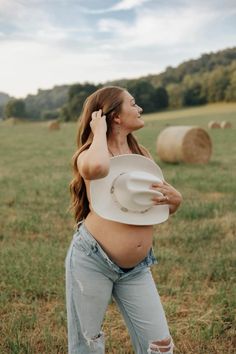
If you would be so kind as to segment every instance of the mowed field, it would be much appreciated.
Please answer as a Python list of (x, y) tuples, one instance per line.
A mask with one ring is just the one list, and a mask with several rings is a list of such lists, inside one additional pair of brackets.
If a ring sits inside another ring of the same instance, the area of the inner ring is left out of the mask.
[[(166, 313), (176, 348), (175, 354), (231, 354), (236, 352), (235, 306), (236, 302), (235, 276), (236, 196), (236, 104), (223, 104), (190, 109), (146, 115), (146, 127), (136, 133), (138, 140), (148, 148), (162, 169), (166, 180), (180, 190), (184, 197), (184, 201), (179, 211), (166, 222), (155, 227), (154, 249), (159, 262), (152, 270)], [(68, 187), (71, 177), (71, 157), (75, 150), (76, 130), (76, 123), (63, 124), (62, 130), (50, 132), (44, 123), (32, 123), (10, 126), (2, 122), (0, 126), (0, 335), (0, 354), (67, 354), (67, 339), (64, 276), (64, 260), (73, 233), (74, 223), (72, 216), (68, 210), (70, 200)], [(207, 130), (213, 142), (213, 152), (211, 160), (207, 165), (169, 164), (161, 162), (156, 154), (155, 142), (158, 134), (166, 125), (197, 125)], [(128, 333), (114, 302), (108, 308), (103, 327), (106, 337), (106, 353), (115, 354), (133, 354)], [(208, 130), (207, 125), (210, 120), (229, 121), (233, 124), (233, 129)]]

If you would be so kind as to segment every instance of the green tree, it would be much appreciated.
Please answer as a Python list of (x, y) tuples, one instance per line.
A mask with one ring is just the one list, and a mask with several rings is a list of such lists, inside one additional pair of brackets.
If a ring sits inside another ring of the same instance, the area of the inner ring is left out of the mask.
[(167, 90), (163, 87), (159, 87), (155, 88), (155, 91), (153, 95), (155, 104), (155, 110), (161, 110), (167, 108), (169, 103), (169, 99)]
[(134, 96), (136, 101), (139, 106), (141, 106), (145, 113), (147, 113), (155, 111), (155, 89), (151, 83), (149, 81), (145, 80), (137, 80), (135, 81), (131, 81), (128, 85), (128, 91)]
[(191, 106), (204, 104), (206, 103), (206, 99), (203, 95), (202, 92), (202, 88), (200, 83), (196, 82), (194, 82), (191, 86), (185, 89), (184, 90), (183, 104), (186, 106)]
[(83, 84), (76, 84), (71, 86), (69, 90), (68, 97), (69, 97), (67, 106), (67, 111), (69, 114), (70, 120), (77, 120), (82, 110), (85, 99), (100, 87), (102, 86), (100, 85), (98, 86), (93, 84), (87, 83)]
[(5, 107), (4, 112), (6, 118), (13, 117), (22, 118), (26, 116), (25, 105), (25, 104), (24, 100), (20, 99), (12, 99), (7, 103)]
[(70, 114), (68, 110), (68, 106), (65, 104), (60, 110), (59, 116), (59, 120), (66, 122), (70, 121)]
[(181, 84), (170, 84), (167, 86), (167, 90), (169, 99), (169, 106), (172, 108), (179, 108), (183, 106), (184, 104), (184, 92), (182, 87)]
[(225, 93), (225, 97), (226, 101), (236, 101), (236, 62), (234, 62), (234, 63), (229, 69), (229, 75), (230, 81)]
[(207, 101), (210, 102), (215, 102), (224, 101), (225, 99), (225, 93), (226, 89), (229, 84), (229, 78), (227, 77), (227, 73), (224, 67), (219, 67), (210, 73), (209, 72), (209, 76), (207, 84)]

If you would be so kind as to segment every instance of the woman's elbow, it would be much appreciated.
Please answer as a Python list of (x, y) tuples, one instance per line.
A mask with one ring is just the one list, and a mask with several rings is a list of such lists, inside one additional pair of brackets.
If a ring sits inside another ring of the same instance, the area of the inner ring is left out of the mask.
[(103, 178), (107, 176), (109, 172), (109, 165), (105, 166), (107, 165), (99, 165), (99, 163), (96, 167), (94, 175), (94, 179), (96, 179)]
[(169, 210), (170, 214), (171, 214), (175, 213), (180, 206), (183, 200), (183, 198), (181, 194), (181, 193), (178, 192), (178, 194), (176, 196), (174, 203), (169, 205)]
[(103, 178), (107, 176), (109, 172), (109, 165), (102, 164), (98, 163), (96, 163), (96, 164), (92, 166), (88, 166), (87, 170), (86, 168), (83, 174), (85, 179), (90, 180), (98, 179)]

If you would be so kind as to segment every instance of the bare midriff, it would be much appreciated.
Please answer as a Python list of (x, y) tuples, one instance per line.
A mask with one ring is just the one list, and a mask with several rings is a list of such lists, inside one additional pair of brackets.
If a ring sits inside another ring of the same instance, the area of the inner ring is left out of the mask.
[(121, 267), (128, 268), (136, 265), (145, 258), (152, 245), (153, 230), (153, 226), (142, 226), (128, 225), (103, 219), (93, 212), (90, 212), (85, 221), (85, 226), (97, 241), (112, 261)]
[[(152, 245), (153, 235), (153, 226), (140, 226), (123, 224), (102, 218), (94, 212), (90, 205), (90, 212), (84, 222), (86, 227), (112, 261), (121, 267), (127, 268), (134, 267), (146, 257)], [(89, 190), (89, 182), (85, 181), (87, 189), (87, 195)]]

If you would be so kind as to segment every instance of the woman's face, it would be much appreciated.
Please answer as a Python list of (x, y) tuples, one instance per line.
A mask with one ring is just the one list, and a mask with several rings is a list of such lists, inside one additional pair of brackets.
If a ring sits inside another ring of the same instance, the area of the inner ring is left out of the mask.
[(144, 126), (144, 122), (142, 118), (141, 117), (141, 113), (143, 112), (142, 108), (137, 105), (134, 98), (129, 92), (125, 91), (124, 90), (123, 97), (123, 102), (121, 108), (121, 112), (119, 113), (120, 125), (130, 132), (137, 130), (143, 127)]

